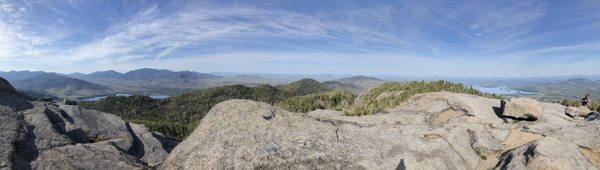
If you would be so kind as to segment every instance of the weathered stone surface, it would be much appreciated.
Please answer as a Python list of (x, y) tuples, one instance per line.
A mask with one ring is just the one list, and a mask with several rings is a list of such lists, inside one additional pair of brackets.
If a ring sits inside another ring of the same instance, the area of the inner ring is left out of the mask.
[[(193, 134), (173, 150), (163, 165), (167, 169), (193, 168), (198, 169), (245, 169), (264, 168), (269, 169), (278, 167), (331, 169), (336, 168), (357, 168), (361, 167), (346, 153), (349, 148), (345, 148), (336, 142), (339, 138), (336, 134), (336, 128), (325, 122), (311, 121), (309, 126), (299, 115), (291, 114), (266, 104), (249, 101), (234, 100), (222, 103), (215, 106), (202, 121)], [(266, 120), (263, 115), (277, 115), (270, 120)]]
[(132, 145), (133, 138), (126, 126), (126, 122), (119, 117), (115, 115), (92, 110), (88, 110), (79, 106), (73, 105), (66, 105), (60, 104), (59, 108), (63, 110), (65, 119), (69, 122), (66, 127), (67, 131), (77, 129), (81, 129), (92, 142), (96, 142), (108, 140), (114, 141), (118, 147), (124, 150), (129, 150)]
[[(501, 110), (499, 100), (485, 98), (462, 94), (441, 92), (416, 95), (403, 105), (383, 114), (369, 115), (357, 117), (343, 116), (342, 112), (326, 110), (318, 110), (304, 114), (287, 112), (264, 103), (242, 100), (234, 100), (221, 103), (214, 107), (202, 121), (193, 134), (175, 148), (160, 168), (167, 169), (362, 169), (486, 169), (507, 167), (518, 168), (543, 168), (545, 163), (550, 159), (549, 167), (573, 169), (596, 169), (595, 164), (600, 164), (598, 145), (592, 141), (600, 139), (598, 125), (600, 121), (575, 120), (565, 115), (565, 107), (556, 104), (528, 102), (533, 103), (533, 107), (518, 101), (521, 108), (537, 110), (528, 114), (538, 114), (537, 121), (507, 121)], [(529, 149), (538, 154), (534, 156), (523, 156)], [(565, 161), (565, 164), (556, 164), (551, 161)], [(521, 160), (528, 160), (531, 162), (522, 164)]]
[[(411, 120), (399, 119), (388, 119), (398, 115), (388, 114), (357, 117), (346, 117), (333, 113), (310, 113), (312, 117), (305, 117), (295, 113), (290, 113), (263, 103), (240, 100), (235, 100), (222, 103), (214, 107), (202, 121), (194, 133), (173, 150), (163, 165), (164, 169), (208, 169), (233, 168), (237, 169), (272, 168), (346, 169), (396, 169), (400, 164), (407, 168), (420, 169), (424, 168), (453, 169), (472, 169), (476, 167), (479, 157), (471, 148), (466, 129), (447, 130), (434, 128), (423, 121), (412, 124)], [(275, 114), (274, 118), (267, 120), (261, 116)], [(454, 142), (457, 138), (465, 139)]]
[(47, 107), (43, 106), (41, 107), (25, 111), (24, 114), (24, 119), (27, 123), (26, 126), (28, 133), (32, 133), (35, 142), (36, 148), (41, 150), (67, 145), (73, 143), (68, 136), (65, 135), (61, 128), (54, 124), (49, 118), (48, 114), (53, 114)]
[(600, 121), (600, 112), (595, 111), (593, 112), (592, 112), (586, 116), (586, 120), (589, 121)]
[(178, 143), (175, 139), (168, 137), (161, 133), (151, 131), (147, 128), (145, 126), (131, 123), (128, 124), (134, 135), (133, 146), (130, 150), (130, 152), (151, 167), (154, 167), (161, 164), (166, 158), (171, 151)]
[(9, 169), (13, 167), (12, 158), (15, 151), (14, 143), (16, 143), (19, 139), (19, 132), (21, 128), (22, 118), (14, 112), (0, 111), (0, 169)]
[(502, 155), (495, 169), (598, 169), (580, 152), (580, 148), (576, 145), (571, 143), (561, 141), (558, 139), (551, 137), (547, 137), (526, 144), (507, 152)]
[(48, 149), (68, 145), (73, 143), (68, 136), (62, 134), (58, 127), (55, 126), (50, 120), (47, 115), (49, 111), (47, 107), (43, 105), (39, 105), (34, 108), (24, 112), (24, 120), (25, 122), (23, 126), (25, 131), (23, 140), (16, 143), (17, 152), (17, 156), (24, 161), (29, 162), (35, 160), (39, 152)]
[(567, 107), (565, 111), (565, 115), (566, 114), (572, 117), (586, 117), (588, 114), (592, 112), (588, 107), (582, 106), (580, 107)]
[(103, 142), (88, 144), (79, 144), (53, 148), (42, 152), (35, 161), (30, 164), (33, 169), (112, 169), (144, 169), (145, 166), (134, 157), (126, 153), (117, 147), (114, 142), (107, 141)]
[(21, 93), (14, 89), (14, 88), (9, 82), (4, 79), (0, 77), (0, 112), (12, 112), (25, 110), (31, 108), (32, 108), (32, 106)]
[(528, 98), (514, 98), (509, 100), (506, 104), (504, 108), (503, 116), (508, 116), (516, 118), (528, 118), (527, 114), (533, 115), (534, 116), (538, 118), (543, 115), (542, 114), (542, 109), (539, 102), (536, 100)]
[[(119, 117), (114, 115), (85, 109), (75, 105), (58, 104), (50, 102), (39, 101), (31, 103), (4, 80), (0, 78), (0, 169), (147, 169), (146, 164), (153, 166), (159, 165), (173, 148), (177, 145), (176, 141), (160, 133), (152, 132), (140, 125), (131, 126)], [(74, 103), (64, 102), (68, 104)]]
[(399, 112), (403, 114), (414, 114), (427, 116), (425, 121), (437, 126), (444, 124), (448, 124), (451, 125), (469, 123), (481, 123), (502, 124), (503, 121), (492, 108), (501, 106), (499, 100), (490, 99), (464, 94), (444, 92), (418, 94), (413, 96), (404, 104), (398, 107), (396, 111), (390, 111), (393, 112)]

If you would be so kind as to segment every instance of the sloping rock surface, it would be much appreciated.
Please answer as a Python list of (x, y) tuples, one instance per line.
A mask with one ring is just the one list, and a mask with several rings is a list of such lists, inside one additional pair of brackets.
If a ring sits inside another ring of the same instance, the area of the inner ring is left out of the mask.
[(108, 142), (103, 142), (87, 144), (80, 144), (54, 148), (45, 151), (40, 154), (37, 160), (31, 163), (32, 169), (144, 169), (144, 165), (134, 157), (121, 150), (112, 142), (106, 141)]
[(31, 108), (31, 104), (27, 101), (25, 96), (20, 93), (6, 80), (0, 77), (0, 112), (10, 112), (19, 111)]
[(5, 169), (13, 167), (12, 157), (15, 151), (14, 144), (18, 141), (19, 137), (19, 132), (21, 128), (22, 118), (18, 114), (11, 112), (5, 111), (7, 112), (0, 111), (0, 169)]
[(509, 151), (503, 154), (495, 169), (560, 169), (564, 170), (569, 169), (598, 169), (582, 153), (577, 145), (572, 143), (564, 142), (552, 137), (549, 137), (531, 142)]
[(22, 121), (23, 119), (22, 115), (17, 114), (16, 111), (24, 110), (32, 107), (32, 105), (27, 101), (25, 97), (21, 96), (4, 78), (0, 78), (0, 169), (10, 168), (13, 166), (12, 157), (15, 151), (14, 145), (19, 139), (19, 132), (22, 128)]
[(166, 158), (173, 148), (179, 144), (176, 140), (169, 137), (161, 133), (151, 131), (143, 125), (129, 123), (128, 125), (132, 130), (134, 135), (134, 145), (131, 149), (133, 155), (139, 158), (149, 166), (154, 167), (161, 164)]
[(565, 114), (566, 107), (557, 104), (533, 102), (533, 107), (525, 104), (522, 112), (536, 115), (537, 120), (507, 120), (501, 109), (501, 101), (463, 94), (440, 92), (416, 95), (403, 105), (384, 114), (355, 117), (344, 116), (340, 111), (319, 110), (304, 114), (288, 112), (264, 103), (244, 100), (233, 100), (218, 104), (211, 110), (192, 134), (172, 151), (160, 168), (167, 169), (495, 169), (544, 169), (548, 168), (569, 169), (597, 169), (600, 156), (597, 142), (600, 132), (599, 121), (588, 121), (571, 118)]
[(0, 81), (0, 169), (146, 169), (159, 165), (173, 148), (178, 144), (175, 140), (157, 132), (153, 132), (142, 126), (131, 124), (114, 115), (85, 109), (75, 105), (68, 105), (49, 102), (30, 102), (23, 96), (2, 79)]

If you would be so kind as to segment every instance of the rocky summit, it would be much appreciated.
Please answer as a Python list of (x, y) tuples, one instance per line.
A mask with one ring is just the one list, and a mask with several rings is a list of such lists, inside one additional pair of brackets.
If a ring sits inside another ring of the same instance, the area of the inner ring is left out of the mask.
[(85, 109), (72, 102), (60, 102), (29, 101), (6, 82), (1, 86), (0, 114), (0, 169), (230, 169), (598, 169), (600, 165), (600, 114), (581, 108), (568, 108), (558, 104), (539, 102), (533, 99), (519, 98), (505, 101), (458, 93), (442, 92), (416, 94), (399, 106), (377, 114), (360, 116), (346, 116), (342, 111), (318, 110), (306, 113), (292, 113), (265, 103), (246, 100), (230, 100), (214, 106), (191, 135), (180, 143), (160, 133), (151, 131), (144, 126), (124, 121), (116, 115)]
[[(415, 95), (402, 105), (385, 113), (355, 117), (345, 116), (340, 111), (318, 110), (304, 114), (288, 112), (264, 103), (245, 100), (233, 100), (217, 104), (201, 122), (192, 135), (175, 148), (160, 167), (164, 169), (598, 169), (600, 165), (600, 121), (568, 116), (565, 112), (567, 108), (559, 104), (545, 103), (527, 99), (517, 99), (504, 103), (499, 100), (448, 92), (436, 92)], [(525, 114), (533, 115), (536, 119), (522, 118)]]
[(85, 109), (75, 105), (67, 105), (63, 103), (59, 103), (36, 101), (31, 102), (26, 100), (26, 97), (15, 91), (12, 86), (4, 81), (0, 81), (0, 109), (0, 134), (0, 169), (148, 169), (161, 164), (171, 150), (179, 143), (174, 140), (160, 133), (150, 131), (143, 126), (123, 121), (120, 117), (111, 114)]

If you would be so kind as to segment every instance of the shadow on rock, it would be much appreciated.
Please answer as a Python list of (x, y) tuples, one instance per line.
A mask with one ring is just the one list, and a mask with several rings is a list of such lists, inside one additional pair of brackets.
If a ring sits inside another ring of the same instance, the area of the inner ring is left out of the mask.
[(130, 123), (128, 121), (125, 125), (133, 140), (132, 143), (132, 145), (127, 152), (128, 153), (135, 156), (136, 158), (140, 159), (144, 157), (145, 156), (144, 143), (140, 140), (131, 127)]
[(501, 100), (501, 104), (500, 107), (494, 106), (492, 108), (494, 111), (497, 117), (501, 118), (505, 123), (508, 123), (508, 120), (506, 119), (510, 119), (518, 121), (534, 121), (538, 120), (538, 118), (532, 114), (527, 113), (520, 117), (516, 117), (512, 116), (504, 115), (504, 113), (506, 105), (506, 101), (505, 100)]
[(39, 150), (38, 149), (35, 143), (36, 136), (33, 132), (35, 128), (35, 126), (26, 124), (25, 127), (26, 129), (24, 133), (25, 137), (21, 140), (16, 143), (15, 144), (15, 153), (13, 156), (14, 163), (13, 165), (13, 169), (22, 169), (27, 170), (31, 169), (31, 167), (30, 162), (31, 162), (37, 159)]

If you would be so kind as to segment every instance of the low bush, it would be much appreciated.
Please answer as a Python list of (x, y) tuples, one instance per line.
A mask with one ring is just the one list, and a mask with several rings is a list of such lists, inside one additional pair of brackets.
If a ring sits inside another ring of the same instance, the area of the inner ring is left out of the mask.
[(327, 92), (323, 93), (300, 96), (293, 97), (277, 104), (280, 107), (289, 111), (294, 112), (300, 112), (304, 113), (319, 109), (336, 110), (340, 111), (349, 108), (352, 104), (356, 97), (357, 96), (350, 92), (342, 90), (334, 90)]
[(499, 96), (483, 93), (471, 87), (466, 86), (462, 84), (440, 80), (431, 82), (421, 81), (415, 81), (403, 83), (394, 82), (381, 85), (365, 91), (355, 100), (354, 105), (346, 114), (353, 116), (367, 115), (372, 114), (396, 107), (406, 101), (411, 97), (416, 94), (432, 92), (448, 91), (449, 92), (462, 93), (481, 96), (491, 98), (500, 98)]

